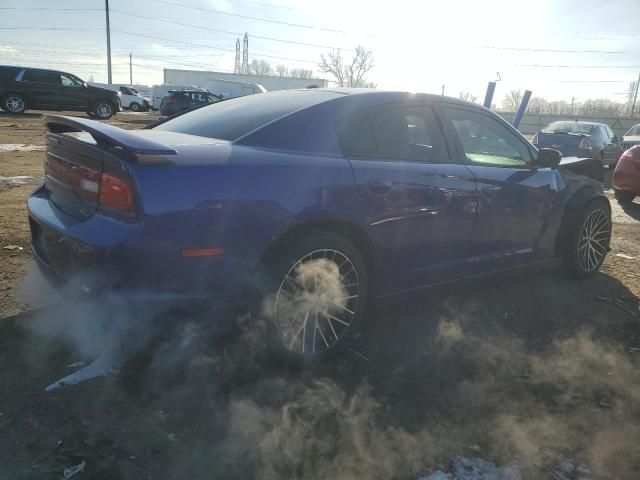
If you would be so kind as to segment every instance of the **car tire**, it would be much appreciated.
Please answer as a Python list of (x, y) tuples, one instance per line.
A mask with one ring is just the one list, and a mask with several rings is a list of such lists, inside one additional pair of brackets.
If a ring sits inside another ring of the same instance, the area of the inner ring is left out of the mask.
[(600, 268), (609, 250), (612, 224), (610, 210), (607, 202), (601, 199), (595, 199), (589, 203), (580, 211), (568, 233), (566, 240), (565, 263), (570, 273), (577, 278), (586, 278), (596, 273)]
[(634, 192), (623, 190), (614, 189), (614, 195), (616, 199), (619, 203), (624, 204), (629, 203), (633, 201), (636, 195)]
[(135, 102), (133, 102), (129, 105), (129, 109), (133, 112), (138, 112), (142, 110), (142, 109), (141, 105)]
[(4, 110), (10, 113), (19, 114), (23, 113), (26, 109), (26, 99), (22, 95), (14, 93), (7, 93), (3, 99), (2, 106)]
[(115, 109), (113, 103), (107, 100), (99, 100), (95, 105), (93, 112), (98, 120), (106, 120), (112, 117), (115, 113)]
[[(264, 266), (259, 276), (257, 292), (261, 295), (255, 303), (258, 310), (254, 312), (257, 317), (265, 320), (268, 347), (271, 352), (289, 365), (300, 366), (311, 366), (332, 357), (346, 347), (361, 323), (368, 303), (368, 271), (362, 256), (356, 247), (344, 237), (330, 231), (314, 230), (279, 249)], [(307, 265), (308, 269), (300, 271), (301, 265)]]

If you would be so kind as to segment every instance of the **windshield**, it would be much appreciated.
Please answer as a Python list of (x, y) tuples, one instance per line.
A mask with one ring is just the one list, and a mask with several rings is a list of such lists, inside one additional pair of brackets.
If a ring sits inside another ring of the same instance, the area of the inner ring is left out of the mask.
[(586, 124), (575, 122), (570, 122), (567, 121), (563, 122), (555, 122), (546, 127), (542, 131), (546, 133), (563, 133), (584, 134), (588, 135), (594, 133), (595, 126), (591, 124)]
[(635, 125), (635, 126), (630, 129), (630, 130), (626, 132), (625, 136), (640, 136), (640, 125)]

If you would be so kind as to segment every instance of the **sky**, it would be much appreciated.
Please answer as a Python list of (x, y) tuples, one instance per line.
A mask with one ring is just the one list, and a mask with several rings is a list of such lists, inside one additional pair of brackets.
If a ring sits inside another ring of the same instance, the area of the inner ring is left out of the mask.
[[(551, 100), (603, 98), (625, 102), (629, 86), (640, 74), (639, 0), (474, 0), (416, 1), (333, 0), (109, 0), (114, 83), (129, 83), (129, 52), (133, 58), (133, 81), (137, 84), (162, 84), (164, 67), (197, 70), (233, 71), (236, 39), (247, 31), (249, 38), (249, 61), (256, 59), (295, 68), (313, 69), (316, 77), (332, 79), (318, 70), (320, 55), (336, 47), (348, 59), (357, 44), (373, 51), (376, 66), (367, 77), (382, 89), (437, 93), (456, 96), (465, 91), (482, 99), (488, 82), (499, 78), (495, 99), (499, 102), (509, 90), (533, 90), (533, 95)], [(38, 66), (72, 72), (84, 80), (107, 81), (104, 0), (1, 0), (0, 5), (0, 64)]]

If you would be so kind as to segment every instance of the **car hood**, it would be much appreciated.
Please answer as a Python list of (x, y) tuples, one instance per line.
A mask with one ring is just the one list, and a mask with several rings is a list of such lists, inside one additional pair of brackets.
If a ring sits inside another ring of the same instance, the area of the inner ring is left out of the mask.
[(115, 91), (90, 85), (88, 85), (87, 90), (91, 93), (96, 94), (100, 94), (113, 97), (117, 97), (119, 95)]
[(622, 138), (623, 142), (636, 142), (640, 143), (640, 136), (623, 136)]

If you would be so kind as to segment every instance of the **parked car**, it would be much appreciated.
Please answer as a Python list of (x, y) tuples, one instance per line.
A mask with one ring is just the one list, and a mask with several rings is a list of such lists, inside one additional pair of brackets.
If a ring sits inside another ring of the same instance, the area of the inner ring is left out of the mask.
[(165, 115), (167, 116), (184, 111), (196, 108), (209, 104), (215, 103), (221, 100), (220, 96), (198, 90), (171, 90), (167, 96), (163, 98), (160, 108), (161, 115)]
[(634, 145), (623, 153), (617, 164), (613, 174), (613, 182), (614, 193), (617, 200), (622, 203), (632, 202), (634, 198), (640, 194), (640, 145)]
[(103, 120), (109, 118), (121, 109), (120, 97), (116, 92), (91, 86), (76, 76), (65, 72), (25, 67), (7, 66), (0, 66), (0, 91), (1, 107), (6, 111), (12, 113), (22, 113), (28, 109), (57, 110), (86, 111), (90, 116)]
[(134, 112), (147, 111), (151, 109), (151, 104), (149, 100), (140, 94), (136, 88), (128, 85), (118, 84), (111, 84), (91, 83), (90, 85), (119, 92), (122, 108), (130, 110)]
[[(188, 112), (147, 130), (131, 131), (86, 119), (55, 116), (46, 117), (46, 181), (28, 200), (33, 251), (43, 271), (54, 282), (98, 296), (117, 294), (123, 298), (211, 308), (239, 299), (267, 315), (276, 349), (297, 359), (321, 358), (340, 349), (364, 320), (369, 301), (484, 274), (563, 262), (576, 277), (587, 277), (598, 271), (608, 250), (611, 233), (610, 206), (600, 183), (571, 171), (575, 158), (565, 167), (557, 150), (535, 148), (503, 119), (483, 107), (447, 97), (360, 89), (304, 89), (273, 92), (236, 98)], [(217, 316), (220, 323), (234, 316)]]
[(589, 157), (598, 158), (606, 165), (615, 165), (622, 151), (621, 139), (614, 135), (610, 127), (606, 124), (580, 121), (555, 121), (533, 136), (532, 144), (542, 148), (552, 148), (558, 150), (565, 156)]
[(640, 144), (640, 124), (637, 124), (627, 131), (622, 138), (622, 147), (625, 151), (636, 145)]

